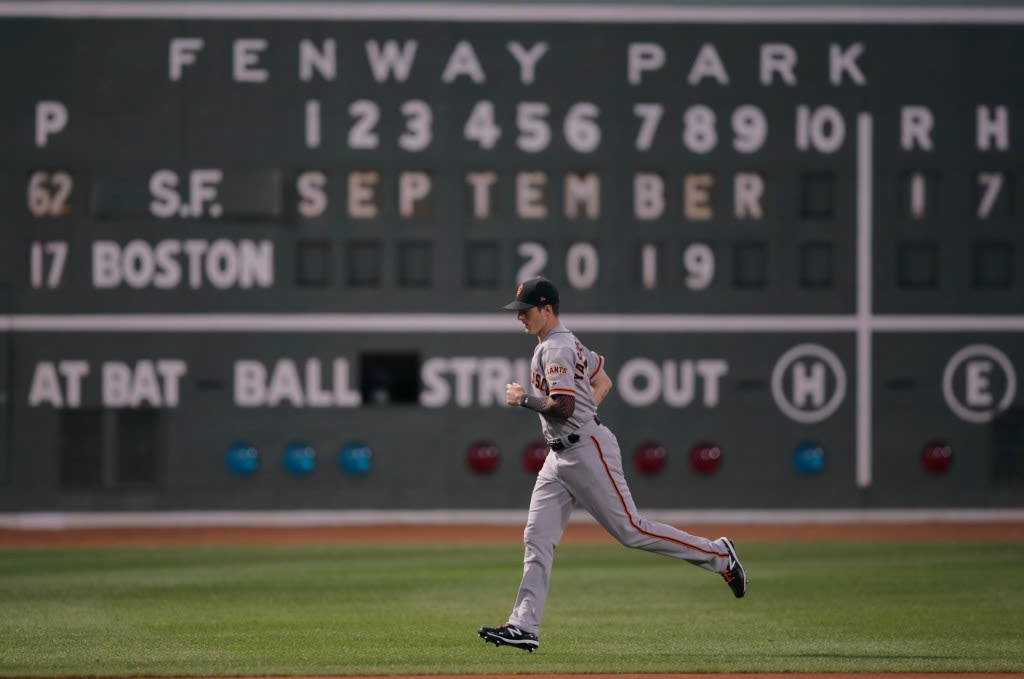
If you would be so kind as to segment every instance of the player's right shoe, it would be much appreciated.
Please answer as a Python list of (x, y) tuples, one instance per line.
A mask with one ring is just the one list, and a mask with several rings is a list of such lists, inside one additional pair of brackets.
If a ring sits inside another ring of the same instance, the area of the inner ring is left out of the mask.
[(745, 570), (739, 560), (736, 553), (735, 548), (731, 540), (726, 537), (719, 538), (725, 546), (729, 554), (729, 561), (725, 570), (721, 572), (722, 577), (729, 586), (736, 598), (741, 598), (745, 595), (747, 587), (747, 579)]
[(498, 627), (483, 627), (478, 630), (479, 636), (487, 642), (493, 643), (497, 646), (506, 645), (517, 647), (532, 653), (539, 645), (538, 635), (526, 632), (514, 625), (504, 624)]

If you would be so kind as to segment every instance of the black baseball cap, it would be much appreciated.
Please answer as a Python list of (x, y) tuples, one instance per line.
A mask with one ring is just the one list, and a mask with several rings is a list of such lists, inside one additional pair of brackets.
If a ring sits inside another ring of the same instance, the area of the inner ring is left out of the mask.
[(534, 307), (546, 305), (557, 305), (559, 301), (558, 291), (550, 281), (542, 276), (538, 276), (520, 283), (516, 289), (514, 300), (504, 306), (504, 309), (521, 311)]

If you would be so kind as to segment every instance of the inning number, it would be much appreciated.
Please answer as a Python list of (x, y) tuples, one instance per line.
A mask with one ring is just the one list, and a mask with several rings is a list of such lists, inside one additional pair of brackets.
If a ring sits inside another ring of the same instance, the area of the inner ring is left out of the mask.
[(72, 189), (73, 183), (70, 173), (63, 171), (50, 172), (44, 171), (35, 171), (29, 178), (27, 193), (27, 204), (30, 214), (34, 217), (40, 218), (65, 216), (71, 212), (68, 202)]
[[(552, 124), (549, 119), (552, 112), (549, 104), (542, 102), (521, 102), (516, 105), (515, 126), (518, 132), (515, 138), (516, 148), (527, 153), (538, 153), (548, 150), (553, 141)], [(574, 151), (581, 153), (591, 153), (601, 145), (602, 133), (599, 123), (600, 108), (591, 102), (577, 102), (568, 109), (562, 123), (562, 131), (565, 142)], [(463, 135), (466, 140), (476, 142), (482, 149), (489, 150), (495, 147), (502, 134), (502, 128), (497, 124), (494, 102), (487, 100), (482, 100), (475, 103), (463, 126)]]
[[(425, 150), (432, 143), (432, 126), (433, 120), (432, 111), (428, 104), (421, 100), (408, 100), (401, 105), (400, 110), (405, 119), (404, 129), (398, 140), (399, 147), (406, 151), (415, 152)], [(381, 119), (381, 111), (378, 103), (361, 98), (350, 105), (348, 111), (354, 121), (348, 133), (348, 147), (354, 149), (377, 149), (380, 144), (380, 137), (377, 131), (377, 127)]]
[[(692, 153), (705, 154), (715, 150), (720, 143), (716, 110), (702, 104), (689, 106), (682, 114), (681, 140), (684, 147)], [(733, 110), (730, 120), (732, 135), (732, 146), (738, 153), (751, 154), (760, 150), (766, 141), (768, 130), (767, 117), (761, 109), (752, 105), (742, 105)], [(658, 103), (635, 103), (632, 111), (639, 122), (634, 147), (641, 152), (653, 149), (655, 139), (665, 114), (664, 106)]]

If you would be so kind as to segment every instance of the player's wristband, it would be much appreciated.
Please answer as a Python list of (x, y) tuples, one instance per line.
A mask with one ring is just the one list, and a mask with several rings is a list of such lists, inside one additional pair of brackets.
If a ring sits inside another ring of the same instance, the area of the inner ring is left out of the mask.
[(528, 394), (524, 394), (519, 401), (519, 406), (539, 412), (543, 407), (547, 399), (541, 399), (536, 397), (532, 397)]

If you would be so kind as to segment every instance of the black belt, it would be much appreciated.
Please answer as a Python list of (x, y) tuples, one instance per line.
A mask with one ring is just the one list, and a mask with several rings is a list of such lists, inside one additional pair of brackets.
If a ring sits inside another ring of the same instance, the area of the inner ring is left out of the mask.
[(562, 439), (559, 439), (548, 442), (550, 449), (555, 452), (559, 452), (576, 443), (580, 440), (580, 436), (574, 433)]
[[(546, 441), (552, 451), (559, 452), (578, 442), (581, 438), (578, 434), (572, 433), (567, 436), (563, 439), (558, 439)], [(600, 420), (595, 416), (593, 421), (600, 426)]]

